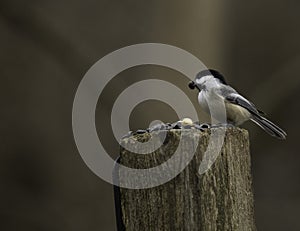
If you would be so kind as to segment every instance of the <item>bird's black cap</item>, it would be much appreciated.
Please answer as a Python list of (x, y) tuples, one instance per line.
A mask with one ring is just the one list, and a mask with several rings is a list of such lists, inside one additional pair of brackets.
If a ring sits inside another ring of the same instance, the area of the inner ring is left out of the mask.
[(227, 85), (227, 84), (223, 75), (219, 72), (215, 70), (211, 69), (208, 69), (201, 71), (196, 75), (196, 79), (200, 79), (201, 77), (209, 75), (213, 75), (216, 78), (220, 80), (220, 82), (226, 85)]

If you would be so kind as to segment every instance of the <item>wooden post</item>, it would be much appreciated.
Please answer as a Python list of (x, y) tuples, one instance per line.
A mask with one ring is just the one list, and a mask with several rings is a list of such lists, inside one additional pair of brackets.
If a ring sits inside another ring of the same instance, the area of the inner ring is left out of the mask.
[[(189, 165), (178, 175), (170, 181), (162, 185), (153, 188), (145, 189), (133, 189), (119, 188), (122, 223), (126, 230), (194, 230), (213, 231), (218, 230), (222, 231), (226, 230), (249, 231), (255, 230), (251, 171), (248, 133), (246, 130), (238, 128), (227, 128), (225, 139), (221, 153), (217, 158), (211, 169), (204, 174), (198, 175), (199, 166), (208, 143), (210, 131), (208, 130), (203, 132), (191, 129), (188, 131), (193, 135), (200, 135), (200, 139), (196, 153)], [(153, 167), (153, 163), (159, 163), (163, 162), (172, 155), (173, 149), (178, 142), (180, 130), (170, 130), (168, 133), (168, 141), (164, 145), (165, 147), (158, 150), (153, 154), (145, 155), (131, 153), (121, 147), (120, 163), (133, 168), (142, 168)], [(137, 137), (138, 140), (142, 140), (150, 134), (142, 134)], [(191, 140), (185, 142), (194, 142)]]

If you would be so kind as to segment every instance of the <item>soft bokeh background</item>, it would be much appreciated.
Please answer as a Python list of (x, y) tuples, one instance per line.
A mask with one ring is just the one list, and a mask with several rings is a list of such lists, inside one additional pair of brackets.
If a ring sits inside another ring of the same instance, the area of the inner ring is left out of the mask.
[[(98, 59), (119, 48), (136, 43), (153, 42), (170, 44), (186, 50), (198, 57), (209, 67), (220, 70), (231, 84), (250, 99), (288, 132), (288, 139), (284, 141), (274, 139), (252, 124), (245, 125), (250, 131), (255, 197), (255, 213), (258, 230), (300, 230), (300, 159), (298, 144), (299, 129), (300, 49), (300, 2), (295, 0), (236, 1), (184, 1), (92, 0), (64, 0), (60, 1), (40, 0), (19, 1), (15, 0), (0, 0), (0, 37), (1, 115), (0, 196), (1, 214), (0, 230), (73, 230), (116, 230), (113, 203), (112, 186), (95, 176), (83, 162), (76, 148), (72, 135), (71, 114), (73, 99), (77, 87), (84, 74)], [(112, 156), (116, 156), (118, 151), (109, 126), (110, 110), (114, 100), (122, 90), (134, 82), (152, 76), (170, 81), (185, 91), (196, 103), (196, 93), (188, 91), (185, 78), (174, 71), (162, 68), (146, 66), (125, 71), (113, 79), (102, 94), (97, 110), (97, 126), (99, 134)], [(130, 123), (132, 129), (146, 127), (152, 119), (159, 119), (172, 122), (177, 119), (172, 109), (163, 103), (149, 101), (138, 106), (132, 113)]]

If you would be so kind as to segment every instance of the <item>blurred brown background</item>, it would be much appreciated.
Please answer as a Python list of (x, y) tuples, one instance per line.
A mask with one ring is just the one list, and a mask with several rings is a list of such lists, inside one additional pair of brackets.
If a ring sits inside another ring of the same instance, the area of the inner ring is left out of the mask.
[[(84, 74), (98, 59), (119, 48), (136, 43), (153, 42), (170, 44), (186, 50), (195, 55), (209, 67), (220, 70), (232, 85), (249, 98), (271, 118), (288, 132), (288, 139), (284, 141), (274, 139), (250, 122), (244, 126), (250, 130), (254, 182), (256, 223), (259, 230), (300, 230), (300, 157), (298, 149), (299, 132), (300, 46), (300, 2), (295, 0), (236, 1), (160, 1), (64, 0), (60, 1), (40, 0), (19, 1), (15, 0), (0, 0), (0, 11), (1, 51), (0, 55), (1, 97), (1, 143), (0, 168), (0, 230), (51, 230), (77, 231), (116, 230), (113, 203), (112, 186), (95, 176), (83, 162), (76, 148), (72, 135), (71, 114), (73, 99), (77, 87)], [(97, 128), (107, 150), (115, 157), (119, 150), (109, 128), (110, 110), (114, 100), (122, 90), (137, 80), (146, 79), (153, 76), (170, 81), (185, 91), (196, 104), (196, 93), (186, 89), (186, 79), (175, 71), (151, 66), (146, 66), (127, 70), (115, 77), (102, 94), (97, 110)], [(149, 101), (140, 105), (132, 112), (130, 124), (132, 129), (145, 128), (154, 118), (171, 122), (178, 119), (171, 108), (161, 102)]]

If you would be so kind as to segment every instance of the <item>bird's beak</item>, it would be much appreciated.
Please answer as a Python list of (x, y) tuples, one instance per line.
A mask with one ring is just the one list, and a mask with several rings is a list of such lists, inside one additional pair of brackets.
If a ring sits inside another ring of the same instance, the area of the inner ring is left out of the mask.
[(193, 81), (190, 81), (188, 85), (190, 89), (194, 90), (196, 87), (200, 92), (200, 89), (198, 85)]
[(194, 90), (195, 88), (195, 82), (194, 81), (190, 81), (188, 85), (190, 89)]

